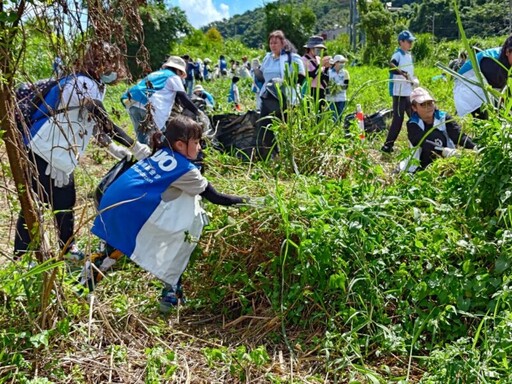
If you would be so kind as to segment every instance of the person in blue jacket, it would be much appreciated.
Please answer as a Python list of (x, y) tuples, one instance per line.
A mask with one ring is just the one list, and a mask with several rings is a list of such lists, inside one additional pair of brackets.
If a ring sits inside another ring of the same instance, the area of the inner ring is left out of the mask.
[(227, 76), (228, 72), (227, 68), (228, 66), (227, 62), (224, 56), (225, 55), (220, 55), (219, 58), (218, 65), (220, 73), (220, 76)]
[[(459, 116), (464, 116), (471, 113), (474, 117), (482, 119), (488, 119), (487, 111), (482, 108), (487, 101), (484, 90), (478, 82), (478, 79), (473, 67), (471, 60), (467, 60), (462, 66), (458, 72), (461, 77), (455, 79), (453, 92), (456, 109)], [(485, 83), (487, 83), (493, 88), (501, 91), (507, 84), (510, 69), (512, 65), (512, 35), (510, 35), (501, 47), (484, 50), (476, 54), (476, 59)]]
[(233, 76), (229, 91), (228, 98), (228, 103), (232, 103), (234, 106), (236, 110), (240, 110), (240, 96), (239, 89), (237, 85), (240, 79), (238, 76)]
[[(134, 140), (108, 116), (103, 103), (107, 85), (112, 85), (124, 78), (126, 73), (123, 56), (119, 48), (106, 42), (97, 41), (89, 45), (82, 58), (75, 63), (72, 73), (62, 79), (53, 89), (57, 91), (56, 109), (44, 111), (50, 105), (39, 106), (36, 112), (42, 113), (24, 136), (26, 147), (26, 155), (32, 164), (27, 171), (30, 178), (31, 187), (42, 203), (49, 205), (53, 211), (58, 237), (58, 243), (62, 253), (67, 259), (78, 260), (85, 256), (75, 243), (75, 233), (74, 208), (77, 196), (74, 174), (90, 143), (93, 142), (107, 149), (115, 158), (134, 157), (141, 159), (151, 154), (149, 147)], [(27, 253), (31, 254), (37, 250), (37, 242), (32, 242), (25, 218), (21, 211), (16, 225), (14, 244), (14, 253), (17, 258)]]
[[(215, 204), (227, 206), (248, 202), (246, 198), (219, 193), (206, 179), (192, 161), (196, 159), (201, 148), (202, 127), (195, 121), (182, 115), (170, 118), (164, 133), (157, 131), (154, 141), (156, 152), (151, 156), (133, 165), (107, 188), (99, 204), (99, 213), (94, 222), (92, 232), (108, 244), (105, 254), (95, 260), (95, 264), (102, 270), (102, 265), (112, 266), (114, 262), (109, 256), (114, 249), (124, 254), (141, 267), (154, 275), (165, 283), (160, 303), (161, 312), (166, 312), (183, 300), (181, 277), (189, 261), (190, 256), (200, 237), (206, 216), (200, 204), (201, 196)], [(85, 265), (82, 282), (89, 284), (91, 274), (87, 274), (87, 268), (91, 265)]]

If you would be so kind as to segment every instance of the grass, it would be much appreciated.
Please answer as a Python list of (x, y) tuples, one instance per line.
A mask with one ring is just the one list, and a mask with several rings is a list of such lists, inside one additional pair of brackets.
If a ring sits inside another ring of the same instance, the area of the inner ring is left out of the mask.
[[(0, 281), (0, 382), (252, 382), (292, 383), (355, 382), (369, 383), (390, 382), (453, 383), (457, 382), (510, 383), (511, 307), (509, 189), (508, 116), (497, 115), (487, 124), (475, 124), (470, 118), (462, 122), (466, 132), (479, 136), (486, 149), (479, 155), (464, 150), (461, 158), (436, 161), (428, 170), (414, 175), (391, 173), (408, 146), (402, 131), (395, 156), (381, 155), (378, 150), (384, 139), (383, 133), (361, 140), (342, 138), (343, 128), (332, 124), (328, 116), (311, 117), (305, 109), (296, 111), (289, 125), (275, 124), (283, 154), (278, 162), (250, 164), (209, 149), (207, 176), (218, 190), (253, 197), (264, 197), (265, 204), (258, 207), (224, 208), (205, 203), (211, 219), (184, 277), (188, 304), (166, 317), (158, 314), (157, 305), (161, 283), (128, 261), (119, 264), (95, 291), (94, 300), (77, 295), (73, 280), (62, 266), (55, 266), (58, 278), (45, 314), (51, 327), (41, 329), (39, 304), (43, 271), (28, 270), (26, 263), (8, 263), (18, 202), (2, 193), (3, 205)], [(367, 114), (390, 106), (384, 69), (349, 66), (351, 81), (347, 113), (360, 103)], [(101, 176), (114, 161), (92, 145), (76, 175), (79, 188), (77, 218), (94, 215), (90, 197)], [(439, 70), (419, 65), (415, 68), (422, 85), (432, 91), (442, 108), (452, 113), (451, 84), (432, 80)], [(225, 102), (229, 81), (223, 80), (204, 86), (216, 96), (220, 113), (230, 110)], [(117, 99), (124, 86), (109, 89), (106, 105), (119, 111), (119, 123), (129, 129), (130, 124)], [(90, 221), (79, 220), (79, 243), (85, 250), (93, 250), (98, 240), (89, 234)], [(1, 168), (3, 189), (13, 190), (7, 167)], [(241, 87), (246, 109), (252, 107), (252, 96), (246, 84)], [(0, 146), (3, 165), (6, 157)]]

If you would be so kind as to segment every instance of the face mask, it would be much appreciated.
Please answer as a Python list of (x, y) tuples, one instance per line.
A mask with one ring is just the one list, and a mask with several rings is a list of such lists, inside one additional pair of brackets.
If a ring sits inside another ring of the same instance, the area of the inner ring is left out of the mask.
[(100, 76), (100, 80), (105, 84), (109, 84), (112, 83), (117, 80), (117, 72), (111, 72), (108, 74), (104, 74)]

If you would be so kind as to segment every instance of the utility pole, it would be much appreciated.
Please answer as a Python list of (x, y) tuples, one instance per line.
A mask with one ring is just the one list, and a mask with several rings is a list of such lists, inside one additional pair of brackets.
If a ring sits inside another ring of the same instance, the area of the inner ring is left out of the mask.
[(357, 11), (357, 7), (356, 0), (350, 0), (349, 4), (350, 6), (349, 8), (350, 12), (349, 17), (350, 15), (349, 26), (349, 33), (350, 43), (354, 52), (356, 50), (357, 42), (357, 28), (356, 26), (359, 20), (358, 14)]
[(509, 33), (512, 33), (512, 0), (509, 0)]

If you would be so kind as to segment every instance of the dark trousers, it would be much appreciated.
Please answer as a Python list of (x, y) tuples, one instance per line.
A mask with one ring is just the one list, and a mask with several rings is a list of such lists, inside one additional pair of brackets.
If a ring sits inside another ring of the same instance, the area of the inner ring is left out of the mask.
[(393, 115), (392, 120), (385, 143), (385, 145), (391, 148), (393, 147), (395, 142), (398, 137), (401, 130), (405, 115), (406, 114), (410, 117), (412, 112), (411, 107), (410, 97), (406, 96), (393, 96)]
[(274, 154), (279, 153), (275, 139), (275, 135), (271, 128), (272, 122), (271, 116), (275, 116), (281, 119), (284, 119), (284, 115), (281, 109), (280, 101), (275, 98), (267, 96), (268, 97), (263, 98), (260, 113), (260, 118), (257, 123), (257, 134), (256, 143), (257, 157), (264, 160), (267, 159), (269, 154)]
[(482, 120), (487, 120), (489, 119), (488, 112), (484, 107), (483, 104), (482, 106), (472, 112), (471, 113), (472, 116), (477, 119)]
[[(62, 247), (72, 238), (74, 230), (74, 215), (73, 210), (76, 200), (76, 192), (73, 174), (70, 175), (70, 180), (69, 184), (60, 188), (55, 187), (50, 176), (45, 174), (48, 163), (40, 157), (30, 152), (28, 158), (35, 162), (38, 175), (33, 175), (32, 182), (32, 188), (38, 195), (41, 201), (49, 205), (55, 213), (55, 219), (59, 236), (60, 246)], [(14, 246), (16, 255), (20, 256), (28, 250), (30, 242), (30, 238), (29, 233), (26, 227), (26, 223), (22, 213), (20, 212), (17, 223)]]
[[(318, 112), (321, 112), (326, 109), (327, 105), (327, 103), (325, 99), (325, 89), (321, 88), (311, 88), (311, 95), (315, 101), (318, 101)], [(318, 94), (318, 99), (317, 97)]]

